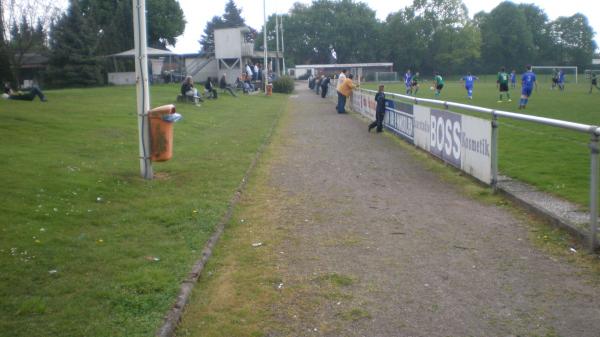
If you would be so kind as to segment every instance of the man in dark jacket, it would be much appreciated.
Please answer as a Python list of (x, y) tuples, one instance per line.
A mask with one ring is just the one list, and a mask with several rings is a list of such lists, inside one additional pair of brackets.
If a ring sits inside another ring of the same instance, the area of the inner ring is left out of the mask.
[(327, 96), (328, 89), (329, 89), (330, 80), (331, 80), (329, 76), (325, 76), (321, 81), (321, 97), (324, 98)]
[(383, 123), (385, 112), (385, 102), (384, 85), (379, 85), (379, 89), (375, 96), (376, 106), (376, 120), (369, 125), (368, 130), (370, 132), (372, 128), (377, 127), (376, 131), (379, 133), (383, 131)]

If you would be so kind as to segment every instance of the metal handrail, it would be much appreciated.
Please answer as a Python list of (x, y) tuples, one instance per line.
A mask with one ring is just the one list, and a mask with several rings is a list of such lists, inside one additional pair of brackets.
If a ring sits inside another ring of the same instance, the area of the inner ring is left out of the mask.
[[(600, 127), (598, 126), (572, 122), (556, 119), (523, 114), (474, 106), (466, 104), (423, 98), (418, 98), (411, 96), (394, 93), (385, 92), (386, 95), (396, 97), (416, 103), (414, 104), (427, 103), (441, 105), (446, 108), (451, 107), (488, 114), (494, 116), (503, 117), (530, 122), (567, 129), (584, 133), (593, 134), (600, 136)], [(361, 89), (360, 90), (373, 93), (373, 95), (376, 91), (368, 89)]]
[[(590, 150), (590, 228), (589, 248), (592, 252), (596, 249), (597, 245), (598, 209), (598, 182), (600, 166), (599, 158), (600, 148), (599, 144), (600, 134), (600, 127), (597, 126), (549, 118), (504, 111), (474, 106), (466, 104), (423, 98), (418, 98), (411, 96), (394, 93), (385, 92), (386, 95), (413, 102), (414, 104), (425, 103), (440, 105), (447, 109), (451, 107), (487, 114), (492, 116), (492, 137), (491, 142), (492, 150), (491, 162), (492, 186), (495, 190), (497, 185), (498, 165), (498, 127), (497, 118), (501, 117), (524, 121), (586, 133), (591, 135), (589, 146)], [(377, 92), (373, 90), (359, 88), (358, 90), (373, 93)]]

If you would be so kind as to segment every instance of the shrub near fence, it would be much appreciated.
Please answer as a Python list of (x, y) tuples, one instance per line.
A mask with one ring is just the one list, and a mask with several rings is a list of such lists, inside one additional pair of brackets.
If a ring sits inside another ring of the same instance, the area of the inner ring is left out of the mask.
[(288, 76), (281, 76), (273, 82), (273, 91), (279, 93), (283, 93), (288, 94), (293, 92), (294, 88), (294, 80), (292, 77)]

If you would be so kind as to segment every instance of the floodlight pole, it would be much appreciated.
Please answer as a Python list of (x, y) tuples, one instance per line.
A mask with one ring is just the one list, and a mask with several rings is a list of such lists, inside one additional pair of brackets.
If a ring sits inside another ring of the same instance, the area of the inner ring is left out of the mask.
[(281, 76), (280, 66), (279, 57), (279, 29), (278, 16), (279, 15), (275, 14), (275, 22), (276, 42), (276, 53), (277, 71), (277, 75), (280, 76)]
[(264, 64), (264, 68), (263, 72), (264, 80), (264, 91), (265, 95), (267, 93), (268, 79), (268, 74), (267, 53), (267, 29), (266, 8), (266, 0), (263, 0), (263, 19), (264, 23), (263, 30), (263, 34)]
[(283, 71), (284, 75), (287, 75), (285, 61), (285, 56), (284, 37), (284, 32), (283, 19), (283, 15), (280, 19), (281, 38), (282, 50), (281, 48), (282, 54)]
[(146, 30), (145, 0), (132, 0), (133, 8), (134, 41), (135, 47), (135, 60), (136, 82), (137, 104), (138, 127), (139, 139), (139, 153), (141, 174), (144, 179), (153, 179), (153, 174), (152, 163), (150, 157), (150, 147), (149, 120), (147, 112), (149, 111), (149, 101), (148, 68), (147, 53)]

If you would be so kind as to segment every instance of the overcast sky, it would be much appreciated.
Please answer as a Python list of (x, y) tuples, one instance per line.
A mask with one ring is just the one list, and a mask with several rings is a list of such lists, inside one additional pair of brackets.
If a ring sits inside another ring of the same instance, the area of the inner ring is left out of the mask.
[[(193, 53), (199, 51), (200, 47), (198, 42), (208, 21), (214, 16), (223, 14), (227, 0), (179, 0), (187, 22), (184, 34), (177, 39), (177, 43), (173, 50), (179, 53)], [(579, 12), (587, 16), (590, 24), (596, 33), (595, 42), (600, 45), (600, 5), (598, 0), (546, 0), (520, 1), (516, 0), (515, 3), (533, 3), (544, 10), (551, 20), (555, 19), (560, 16), (569, 16)], [(238, 7), (242, 9), (242, 15), (245, 19), (247, 24), (260, 31), (263, 23), (263, 0), (234, 0)], [(385, 20), (388, 14), (399, 10), (412, 4), (413, 0), (361, 0), (366, 3), (376, 12), (378, 19)], [(295, 2), (311, 4), (312, 0), (265, 0), (267, 15), (274, 13), (287, 13)], [(470, 17), (482, 10), (488, 12), (498, 5), (501, 1), (483, 0), (462, 0), (468, 8)]]

